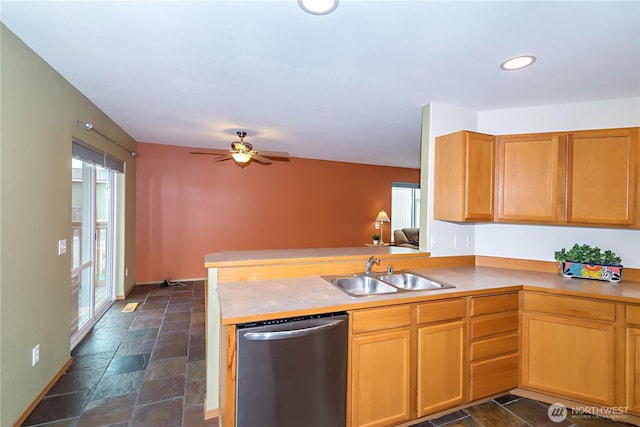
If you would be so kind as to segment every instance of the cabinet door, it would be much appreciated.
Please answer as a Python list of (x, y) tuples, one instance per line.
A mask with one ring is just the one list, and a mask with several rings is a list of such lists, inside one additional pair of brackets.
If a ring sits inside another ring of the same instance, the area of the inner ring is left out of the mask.
[(496, 197), (497, 201), (496, 220), (503, 221), (546, 223), (561, 223), (564, 219), (565, 134), (535, 134), (502, 136), (498, 138), (497, 192)]
[(583, 224), (615, 225), (630, 226), (636, 222), (636, 195), (638, 156), (637, 128), (627, 128), (577, 132), (568, 135), (567, 180), (567, 222)]
[(485, 221), (491, 221), (493, 217), (494, 167), (495, 136), (466, 131), (462, 131), (451, 134), (437, 137), (435, 144), (434, 173), (434, 219), (460, 222)]
[(411, 349), (410, 328), (363, 334), (356, 336), (352, 339), (352, 349), (350, 380), (351, 406), (350, 411), (351, 415), (350, 426), (387, 426), (407, 420), (411, 417), (410, 354)]
[(419, 327), (418, 335), (418, 417), (420, 417), (464, 403), (466, 399), (466, 386), (465, 382), (466, 374), (465, 366), (464, 321), (455, 322)]
[(640, 328), (627, 328), (627, 352), (626, 356), (627, 360), (627, 404), (630, 412), (640, 415)]
[(524, 312), (523, 316), (522, 343), (522, 386), (537, 391), (545, 392), (575, 400), (607, 406), (613, 406), (615, 378), (615, 331), (614, 324), (596, 322), (528, 313)]

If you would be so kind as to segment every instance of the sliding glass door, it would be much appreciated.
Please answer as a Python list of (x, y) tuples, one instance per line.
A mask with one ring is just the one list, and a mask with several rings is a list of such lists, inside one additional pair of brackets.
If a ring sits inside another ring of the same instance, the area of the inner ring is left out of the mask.
[(115, 173), (99, 166), (95, 166), (96, 176), (96, 198), (95, 209), (96, 213), (95, 230), (95, 241), (96, 245), (95, 252), (95, 283), (94, 287), (95, 291), (94, 304), (96, 311), (101, 311), (105, 309), (113, 299), (114, 271), (114, 224), (114, 204), (115, 198), (111, 197), (116, 187), (115, 182)]
[(72, 231), (71, 252), (72, 256), (71, 277), (71, 349), (75, 347), (112, 303), (115, 294), (116, 224), (115, 216), (117, 205), (116, 184), (118, 172), (75, 157), (72, 160)]

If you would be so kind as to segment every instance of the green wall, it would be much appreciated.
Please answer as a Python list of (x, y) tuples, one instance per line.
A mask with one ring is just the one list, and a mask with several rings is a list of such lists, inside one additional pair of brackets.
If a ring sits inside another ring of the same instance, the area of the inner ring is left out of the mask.
[[(135, 202), (136, 162), (127, 152), (93, 132), (88, 132), (78, 125), (78, 121), (91, 121), (98, 130), (132, 151), (136, 150), (136, 142), (3, 25), (0, 29), (0, 336), (0, 426), (10, 426), (16, 421), (70, 358), (70, 252), (57, 256), (57, 240), (66, 239), (69, 248), (71, 236), (71, 142), (74, 137), (126, 162), (125, 195), (125, 241), (119, 258), (129, 271), (128, 277), (121, 277), (117, 286), (117, 294), (122, 297), (135, 283)], [(31, 367), (31, 351), (36, 344), (40, 344), (40, 361), (35, 367)]]

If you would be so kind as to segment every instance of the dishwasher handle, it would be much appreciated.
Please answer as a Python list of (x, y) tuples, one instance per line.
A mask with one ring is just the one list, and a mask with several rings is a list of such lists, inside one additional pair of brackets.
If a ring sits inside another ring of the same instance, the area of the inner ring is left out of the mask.
[(250, 332), (243, 335), (245, 339), (253, 341), (267, 341), (294, 338), (311, 335), (334, 328), (343, 322), (343, 320), (334, 320), (327, 323), (311, 327), (293, 330), (272, 332)]

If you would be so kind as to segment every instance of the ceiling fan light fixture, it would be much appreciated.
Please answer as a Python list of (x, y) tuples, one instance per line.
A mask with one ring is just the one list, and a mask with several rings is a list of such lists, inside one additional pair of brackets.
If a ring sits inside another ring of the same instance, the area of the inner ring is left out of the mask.
[(518, 70), (527, 67), (531, 65), (536, 62), (536, 57), (532, 55), (521, 55), (509, 59), (503, 62), (500, 66), (500, 68), (507, 71)]
[(298, 0), (298, 4), (305, 12), (316, 15), (323, 15), (328, 14), (332, 12), (337, 8), (338, 4), (338, 0)]
[(247, 163), (251, 160), (252, 156), (250, 153), (236, 152), (232, 153), (231, 154), (233, 160), (237, 162), (242, 164)]

